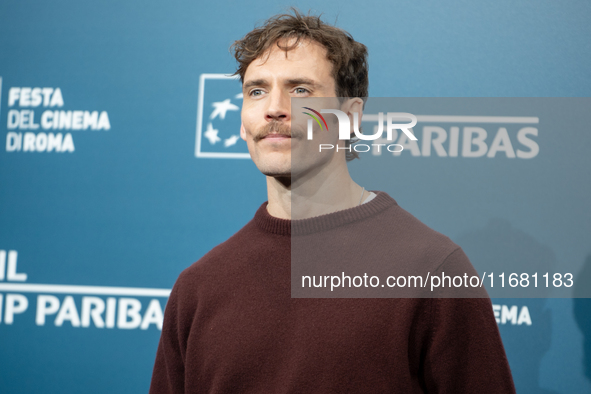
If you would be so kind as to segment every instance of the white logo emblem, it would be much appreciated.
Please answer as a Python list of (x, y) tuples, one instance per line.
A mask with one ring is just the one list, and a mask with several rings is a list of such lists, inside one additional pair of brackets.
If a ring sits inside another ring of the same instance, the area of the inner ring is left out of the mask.
[(243, 97), (238, 76), (232, 76), (225, 74), (201, 74), (200, 78), (195, 156), (201, 158), (250, 158), (246, 144), (240, 137), (240, 109)]

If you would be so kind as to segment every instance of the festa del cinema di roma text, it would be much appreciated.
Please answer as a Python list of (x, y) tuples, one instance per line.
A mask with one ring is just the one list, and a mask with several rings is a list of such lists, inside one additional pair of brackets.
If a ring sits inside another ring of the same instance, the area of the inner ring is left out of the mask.
[[(75, 145), (70, 130), (87, 130), (106, 131), (112, 129), (107, 111), (64, 110), (64, 101), (61, 88), (43, 87), (10, 87), (8, 94), (8, 102), (6, 152), (55, 152), (59, 153), (75, 151)], [(44, 108), (39, 117), (35, 111), (37, 107)]]

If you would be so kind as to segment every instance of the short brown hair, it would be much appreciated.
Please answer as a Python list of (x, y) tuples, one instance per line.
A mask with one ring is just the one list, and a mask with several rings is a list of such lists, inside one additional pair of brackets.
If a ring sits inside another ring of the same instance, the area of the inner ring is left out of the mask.
[[(328, 59), (333, 65), (332, 74), (335, 80), (337, 97), (356, 98), (362, 98), (365, 104), (368, 96), (368, 78), (367, 47), (353, 39), (352, 35), (344, 30), (321, 21), (320, 16), (304, 15), (292, 7), (293, 14), (282, 14), (271, 17), (261, 26), (254, 29), (241, 39), (234, 42), (230, 48), (239, 65), (235, 75), (239, 75), (243, 83), (246, 70), (251, 63), (265, 53), (274, 44), (287, 53), (296, 47), (301, 40), (309, 39), (318, 43), (327, 49)], [(280, 45), (279, 40), (295, 38), (294, 42), (287, 46)], [(357, 153), (352, 150), (347, 153), (347, 161), (357, 157)], [(349, 147), (349, 141), (346, 142)]]

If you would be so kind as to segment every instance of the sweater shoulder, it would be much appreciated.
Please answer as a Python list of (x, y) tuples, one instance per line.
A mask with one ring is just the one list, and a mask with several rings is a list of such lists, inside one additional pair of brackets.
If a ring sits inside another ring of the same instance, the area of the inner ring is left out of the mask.
[(459, 247), (459, 246), (448, 237), (440, 232), (435, 230), (424, 223), (409, 212), (396, 204), (391, 210), (391, 214), (395, 216), (397, 226), (400, 231), (405, 232), (407, 238), (415, 238), (420, 237), (423, 239), (418, 244), (425, 246), (438, 246), (451, 252)]
[(236, 257), (241, 256), (247, 249), (251, 249), (259, 243), (264, 242), (261, 235), (261, 231), (257, 227), (253, 219), (246, 224), (228, 239), (214, 247), (199, 259), (181, 272), (177, 281), (181, 285), (186, 285), (186, 282), (193, 283), (197, 278), (206, 274), (213, 269), (214, 269), (225, 263), (226, 268), (229, 262), (235, 261)]
[(433, 229), (421, 221), (409, 212), (396, 204), (384, 212), (380, 219), (384, 225), (377, 227), (384, 230), (387, 235), (392, 242), (388, 242), (390, 252), (398, 254), (401, 253), (410, 261), (420, 262), (428, 266), (423, 267), (431, 270), (435, 270), (448, 259), (448, 257), (462, 248), (458, 245), (447, 236)]

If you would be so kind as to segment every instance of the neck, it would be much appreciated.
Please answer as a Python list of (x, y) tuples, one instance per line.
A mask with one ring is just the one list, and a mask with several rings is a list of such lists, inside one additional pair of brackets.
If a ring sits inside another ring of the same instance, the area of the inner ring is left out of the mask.
[(292, 178), (283, 178), (267, 177), (268, 199), (267, 209), (270, 215), (277, 218), (294, 220), (305, 219), (330, 213), (354, 207), (360, 204), (360, 200), (366, 198), (370, 193), (366, 191), (362, 193), (363, 188), (353, 181), (348, 172), (346, 164), (343, 159), (344, 165), (328, 166), (312, 170)]

